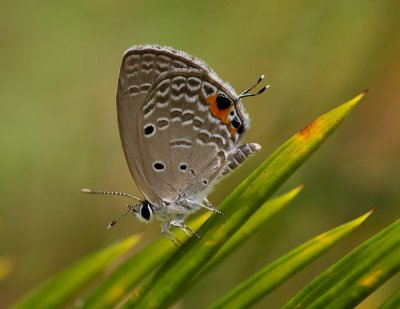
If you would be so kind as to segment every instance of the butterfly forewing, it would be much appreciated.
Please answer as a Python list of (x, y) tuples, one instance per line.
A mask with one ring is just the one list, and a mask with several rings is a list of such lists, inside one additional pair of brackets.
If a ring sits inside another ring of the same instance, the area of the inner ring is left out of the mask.
[(147, 199), (155, 203), (159, 204), (161, 200), (150, 186), (141, 167), (143, 164), (143, 159), (140, 155), (138, 147), (138, 142), (141, 137), (142, 131), (138, 124), (138, 120), (142, 113), (142, 109), (150, 88), (161, 73), (168, 71), (172, 71), (178, 68), (191, 68), (208, 71), (208, 67), (198, 59), (185, 57), (185, 53), (154, 45), (145, 45), (130, 48), (124, 55), (121, 65), (117, 91), (117, 104), (118, 122), (121, 139), (125, 155), (130, 171), (138, 186)]
[[(230, 93), (203, 71), (182, 69), (164, 73), (159, 78), (151, 89), (143, 109), (143, 117), (139, 119), (143, 134), (143, 138), (139, 138), (139, 148), (141, 152), (141, 157), (146, 158), (143, 168), (147, 177), (147, 181), (152, 188), (157, 188), (157, 194), (163, 201), (172, 202), (182, 198), (187, 198), (195, 200), (197, 195), (204, 196), (204, 192), (218, 175), (237, 139), (232, 137), (226, 125), (218, 118), (210, 114), (210, 105), (207, 101), (208, 97), (223, 93), (227, 96), (235, 97), (236, 93)], [(155, 105), (154, 109), (147, 109), (151, 105)]]
[(142, 46), (129, 49), (124, 56), (120, 72), (117, 95), (118, 120), (121, 138), (126, 158), (131, 172), (139, 188), (147, 199), (154, 205), (161, 205), (165, 202), (173, 202), (179, 199), (197, 200), (197, 196), (204, 197), (204, 191), (221, 175), (227, 171), (227, 165), (235, 162), (234, 156), (241, 133), (247, 124), (248, 117), (237, 98), (235, 91), (227, 84), (221, 81), (214, 72), (201, 61), (185, 53), (156, 46)]

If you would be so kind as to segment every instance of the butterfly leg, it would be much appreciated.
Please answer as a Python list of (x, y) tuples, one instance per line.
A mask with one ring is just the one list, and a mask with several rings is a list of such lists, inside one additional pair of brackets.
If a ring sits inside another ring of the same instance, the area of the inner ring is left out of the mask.
[(162, 228), (161, 231), (162, 235), (171, 241), (172, 241), (175, 246), (178, 247), (182, 244), (181, 243), (179, 240), (170, 229), (172, 225), (170, 223), (166, 223)]
[(224, 215), (223, 212), (222, 212), (214, 207), (210, 201), (206, 198), (204, 198), (204, 201), (206, 205), (208, 208), (209, 209), (212, 211), (221, 215)]
[(189, 237), (194, 236), (199, 239), (202, 239), (202, 237), (185, 224), (183, 222), (181, 218), (179, 218), (170, 222), (169, 224), (174, 227), (182, 229), (187, 236)]
[(204, 200), (205, 204), (202, 204), (187, 200), (186, 201), (187, 203), (199, 206), (211, 211), (218, 214), (223, 215), (223, 213), (214, 207), (213, 206), (208, 200), (208, 199), (205, 198)]

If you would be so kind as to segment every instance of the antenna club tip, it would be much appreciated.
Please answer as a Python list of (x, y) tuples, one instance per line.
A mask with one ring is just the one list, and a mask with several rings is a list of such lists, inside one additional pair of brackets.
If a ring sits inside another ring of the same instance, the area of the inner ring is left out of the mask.
[(109, 229), (113, 227), (117, 222), (115, 221), (113, 221), (109, 223), (107, 227), (107, 229)]
[(263, 73), (260, 77), (260, 80), (263, 80), (265, 76)]
[(266, 86), (262, 88), (261, 88), (256, 95), (262, 94), (267, 88)]
[(90, 193), (88, 194), (93, 193), (94, 193), (94, 191), (90, 189), (86, 188), (82, 188), (80, 191), (80, 192), (85, 193)]

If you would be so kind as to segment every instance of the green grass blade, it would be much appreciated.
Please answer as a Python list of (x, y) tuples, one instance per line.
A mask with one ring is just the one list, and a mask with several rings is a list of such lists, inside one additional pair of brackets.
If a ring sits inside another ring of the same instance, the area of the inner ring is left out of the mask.
[(339, 261), (333, 265), (309, 284), (285, 305), (284, 309), (295, 308), (351, 308), (358, 304), (378, 287), (400, 270), (400, 220), (398, 220), (363, 243)]
[(137, 254), (130, 258), (97, 286), (93, 292), (91, 292), (89, 296), (79, 301), (79, 308), (111, 308), (114, 306), (130, 292), (135, 285), (147, 275), (159, 267), (160, 263), (171, 254), (176, 249), (172, 243), (166, 239), (160, 239), (142, 250)]
[(353, 99), (318, 118), (292, 137), (275, 152), (223, 201), (219, 209), (224, 212), (225, 216), (214, 215), (200, 228), (199, 233), (203, 236), (203, 240), (190, 239), (174, 254), (169, 258), (155, 274), (149, 278), (144, 283), (133, 295), (132, 299), (124, 307), (147, 308), (155, 308), (166, 307), (177, 299), (176, 291), (191, 280), (224, 244), (250, 217), (264, 201), (268, 199), (291, 174), (319, 147), (338, 126), (364, 95), (363, 93)]
[(209, 307), (214, 309), (221, 308), (245, 308), (249, 307), (278, 287), (288, 278), (305, 267), (332, 247), (356, 228), (370, 216), (372, 212), (368, 213), (352, 221), (330, 230), (315, 237), (284, 255), (265, 267), (233, 289), (217, 302)]
[(380, 309), (387, 309), (400, 308), (400, 289), (399, 289), (388, 298), (379, 308)]
[(305, 186), (301, 185), (286, 193), (265, 202), (255, 214), (232, 236), (214, 256), (189, 283), (181, 287), (179, 291), (176, 292), (181, 296), (195, 284), (198, 280), (212, 268), (215, 266), (231, 253), (258, 230), (263, 226), (274, 218), (285, 209), (289, 204), (300, 192)]
[[(107, 278), (85, 299), (80, 302), (80, 308), (100, 308), (111, 307), (117, 304), (121, 298), (125, 297), (140, 280), (145, 276), (159, 267), (162, 261), (166, 259), (176, 248), (169, 240), (162, 238), (144, 249), (127, 261)], [(233, 247), (238, 245), (249, 235), (256, 229), (279, 212), (302, 190), (302, 185), (287, 193), (268, 201), (257, 213), (255, 220), (250, 220), (245, 224), (223, 248), (225, 255), (232, 251)], [(207, 214), (190, 223), (195, 230), (205, 221), (209, 214)], [(214, 258), (207, 266), (215, 265), (224, 255), (219, 254), (219, 259)], [(231, 242), (235, 237), (237, 241)], [(231, 243), (227, 248), (228, 243)]]
[(13, 308), (23, 309), (24, 308), (51, 308), (58, 307), (65, 303), (70, 297), (88, 283), (92, 279), (99, 274), (115, 259), (136, 245), (142, 237), (139, 235), (133, 235), (125, 240), (89, 255), (82, 259), (48, 281), (15, 304)]
[[(379, 287), (394, 275), (400, 271), (400, 241), (397, 241), (391, 251), (386, 253), (383, 253), (380, 258), (375, 264), (371, 264), (372, 267), (358, 276), (358, 274), (354, 274), (358, 281), (352, 282), (353, 278), (349, 278), (349, 280), (343, 280), (336, 286), (343, 291), (331, 304), (328, 308), (339, 308), (337, 307), (346, 308), (356, 306)], [(317, 304), (313, 308), (319, 308)], [(331, 298), (328, 294), (327, 298)], [(322, 298), (321, 302), (325, 302)], [(336, 294), (335, 292), (330, 294)]]
[(212, 258), (201, 271), (197, 277), (206, 272), (216, 265), (224, 258), (232, 252), (258, 230), (268, 222), (274, 218), (285, 209), (288, 204), (299, 194), (303, 187), (303, 185), (301, 185), (288, 192), (270, 200), (267, 200), (254, 215), (239, 228), (235, 233)]
[[(100, 283), (100, 284), (95, 290), (91, 292), (89, 296), (79, 301), (79, 308), (111, 308), (121, 301), (124, 297), (130, 293), (135, 285), (147, 275), (151, 273), (159, 267), (163, 261), (171, 255), (176, 249), (172, 242), (164, 237), (143, 249), (137, 254), (130, 258), (117, 269), (108, 277)], [(211, 214), (207, 213), (189, 223), (194, 229), (198, 228)], [(183, 242), (187, 237), (183, 232), (177, 231), (176, 236)]]

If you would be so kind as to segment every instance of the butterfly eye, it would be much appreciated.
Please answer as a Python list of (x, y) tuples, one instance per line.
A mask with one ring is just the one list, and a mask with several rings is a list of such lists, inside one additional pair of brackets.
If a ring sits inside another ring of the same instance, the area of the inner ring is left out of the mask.
[(150, 221), (153, 211), (149, 203), (143, 203), (143, 204), (140, 208), (140, 214), (145, 220)]
[(222, 93), (219, 93), (216, 98), (216, 100), (217, 106), (219, 110), (224, 110), (228, 108), (232, 105), (232, 101), (228, 98), (228, 96)]

